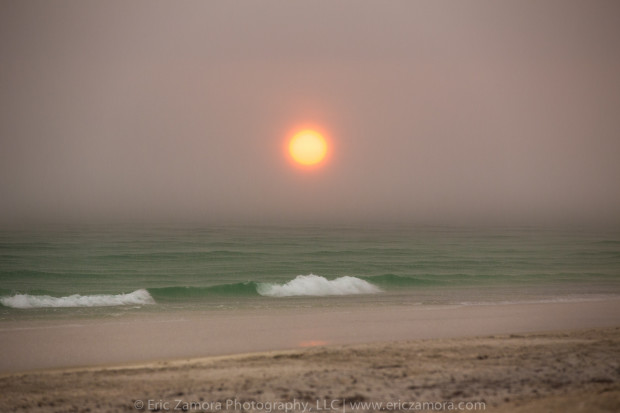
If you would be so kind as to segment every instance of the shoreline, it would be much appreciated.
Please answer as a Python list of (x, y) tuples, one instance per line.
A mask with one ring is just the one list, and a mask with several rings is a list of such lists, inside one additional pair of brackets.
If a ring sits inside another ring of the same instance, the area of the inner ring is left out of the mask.
[(620, 327), (612, 327), (475, 337), (440, 338), (360, 344), (334, 345), (290, 350), (150, 362), (116, 366), (97, 366), (24, 372), (0, 375), (0, 410), (45, 412), (62, 411), (219, 411), (287, 412), (348, 412), (421, 410), (426, 411), (444, 410), (506, 412), (564, 411), (569, 412), (611, 412), (620, 409)]
[(150, 315), (131, 317), (121, 320), (92, 320), (32, 321), (28, 322), (8, 321), (0, 323), (0, 375), (36, 370), (98, 366), (109, 366), (169, 360), (288, 350), (325, 345), (352, 345), (426, 339), (440, 339), (612, 327), (620, 326), (620, 299), (609, 300), (523, 304), (444, 305), (328, 308), (302, 308), (284, 311), (271, 309), (234, 311), (218, 313), (180, 313), (154, 316)]

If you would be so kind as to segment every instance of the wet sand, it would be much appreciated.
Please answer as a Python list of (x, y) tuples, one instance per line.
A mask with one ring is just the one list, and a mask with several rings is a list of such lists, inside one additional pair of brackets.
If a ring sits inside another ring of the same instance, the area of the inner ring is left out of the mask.
[(602, 327), (620, 326), (620, 300), (524, 304), (467, 305), (463, 306), (402, 305), (366, 307), (241, 310), (229, 312), (219, 311), (146, 315), (119, 319), (12, 322), (0, 322), (0, 374), (36, 369), (118, 364), (278, 350), (293, 349), (314, 343), (333, 345), (370, 343), (435, 338), (448, 338)]

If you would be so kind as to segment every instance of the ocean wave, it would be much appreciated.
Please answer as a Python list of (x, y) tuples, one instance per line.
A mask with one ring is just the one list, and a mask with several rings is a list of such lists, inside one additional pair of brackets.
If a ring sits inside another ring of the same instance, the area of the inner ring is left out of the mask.
[(211, 296), (238, 296), (257, 295), (257, 283), (249, 281), (249, 282), (234, 283), (228, 284), (219, 284), (205, 287), (187, 286), (177, 286), (150, 288), (147, 290), (156, 301), (176, 301), (190, 299), (199, 299)]
[(12, 296), (0, 297), (0, 302), (3, 306), (20, 309), (39, 308), (78, 307), (97, 307), (150, 304), (155, 304), (154, 300), (147, 290), (143, 289), (139, 289), (130, 293), (112, 295), (108, 294), (88, 295), (82, 295), (76, 294), (63, 297), (56, 297), (45, 295), (16, 294)]
[[(233, 297), (250, 296), (284, 297), (289, 296), (317, 296), (363, 294), (369, 294), (383, 291), (370, 278), (366, 279), (347, 276), (331, 280), (315, 275), (301, 275), (294, 279), (282, 284), (278, 283), (258, 282), (251, 281), (227, 284), (219, 284), (205, 287), (197, 286), (177, 286), (153, 288), (147, 290), (157, 302), (171, 302), (187, 300), (199, 300), (211, 297), (218, 297), (229, 296)], [(389, 286), (389, 280), (382, 279), (382, 284)]]
[(299, 275), (294, 279), (284, 284), (268, 283), (259, 283), (256, 288), (258, 293), (263, 296), (276, 297), (305, 296), (321, 296), (342, 295), (365, 294), (370, 294), (382, 292), (380, 288), (364, 280), (355, 277), (347, 276), (340, 277), (333, 280), (329, 280), (323, 277), (312, 274), (308, 275)]
[(396, 287), (398, 288), (419, 286), (440, 285), (446, 283), (441, 281), (430, 278), (403, 276), (392, 274), (385, 274), (381, 275), (364, 277), (359, 277), (365, 280), (380, 287), (392, 288)]
[(336, 296), (362, 294), (372, 294), (383, 292), (383, 288), (402, 287), (420, 281), (405, 277), (401, 277), (390, 274), (382, 276), (361, 278), (350, 276), (345, 276), (330, 280), (321, 276), (311, 274), (301, 275), (284, 283), (256, 282), (252, 281), (206, 286), (181, 286), (153, 287), (134, 291), (130, 293), (85, 295), (77, 294), (56, 297), (62, 294), (41, 290), (9, 295), (10, 290), (0, 290), (0, 305), (17, 309), (75, 307), (100, 307), (129, 305), (160, 304), (208, 300), (213, 299), (249, 297), (262, 297), (325, 296)]

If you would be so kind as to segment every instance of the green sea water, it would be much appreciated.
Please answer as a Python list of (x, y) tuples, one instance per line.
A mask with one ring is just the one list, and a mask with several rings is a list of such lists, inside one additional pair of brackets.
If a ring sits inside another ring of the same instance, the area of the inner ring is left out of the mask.
[(398, 226), (219, 226), (201, 227), (179, 226), (64, 228), (0, 232), (0, 320), (75, 316), (94, 317), (168, 311), (216, 311), (220, 309), (365, 305), (423, 305), (586, 300), (620, 296), (620, 233), (616, 231), (571, 230), (527, 228), (499, 228), (487, 229)]

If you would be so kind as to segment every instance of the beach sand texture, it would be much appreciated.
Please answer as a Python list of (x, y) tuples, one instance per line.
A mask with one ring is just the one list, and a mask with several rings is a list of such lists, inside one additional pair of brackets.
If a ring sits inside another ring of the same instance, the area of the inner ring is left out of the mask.
[[(463, 401), (462, 411), (479, 410), (505, 412), (616, 412), (620, 410), (620, 327), (558, 332), (448, 339), (436, 339), (307, 348), (297, 350), (169, 361), (113, 367), (37, 371), (7, 375), (0, 378), (0, 411), (52, 412), (183, 411), (268, 411), (269, 405), (275, 411), (283, 411), (285, 405), (272, 404), (278, 402), (299, 403), (293, 406), (295, 411), (342, 410), (343, 403), (346, 411), (382, 411), (441, 410), (456, 410)], [(380, 402), (382, 406), (358, 404), (365, 402)]]

